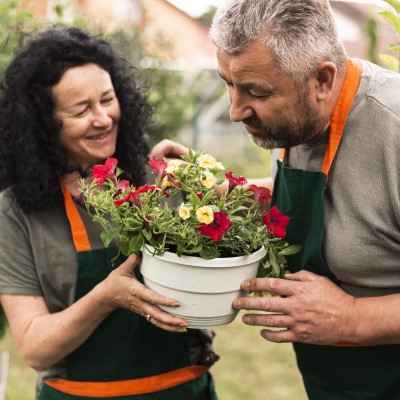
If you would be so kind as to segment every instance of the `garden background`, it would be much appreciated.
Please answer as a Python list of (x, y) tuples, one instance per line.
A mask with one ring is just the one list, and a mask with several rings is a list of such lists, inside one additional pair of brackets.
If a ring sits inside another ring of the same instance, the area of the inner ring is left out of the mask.
[[(166, 137), (176, 139), (190, 147), (207, 151), (235, 173), (251, 178), (267, 176), (270, 170), (269, 153), (259, 148), (250, 142), (241, 124), (234, 124), (229, 121), (229, 108), (224, 85), (216, 73), (214, 56), (206, 34), (207, 27), (215, 10), (213, 7), (196, 19), (164, 0), (119, 0), (115, 2), (100, 0), (84, 2), (77, 0), (0, 0), (0, 77), (6, 67), (17, 45), (25, 37), (19, 33), (26, 31), (35, 32), (51, 24), (75, 25), (107, 36), (120, 51), (122, 55), (144, 70), (151, 85), (150, 100), (156, 109), (154, 129), (149, 133), (149, 140), (153, 144)], [(289, 400), (305, 400), (306, 397), (291, 345), (269, 343), (259, 335), (260, 328), (243, 326), (240, 315), (230, 325), (216, 329), (215, 350), (222, 357), (212, 368), (220, 400), (255, 400), (266, 399)], [(354, 30), (346, 45), (351, 56), (360, 56), (378, 63), (384, 62), (379, 55), (391, 42), (396, 41), (400, 25), (398, 17), (400, 6), (398, 1), (389, 0), (380, 4), (396, 8), (395, 14), (378, 16), (379, 7), (371, 8), (361, 2), (331, 1), (332, 6), (343, 13), (339, 24), (357, 23), (358, 31)], [(5, 395), (3, 399), (0, 386), (0, 400), (30, 400), (34, 400), (35, 372), (25, 366), (8, 330), (0, 342), (0, 353), (7, 352), (10, 361)], [(167, 26), (164, 32), (156, 22), (176, 17), (175, 25), (183, 27), (193, 35), (180, 43), (173, 41), (182, 35), (167, 35), (172, 28)], [(398, 47), (392, 45), (391, 59), (387, 53), (383, 58), (392, 69), (398, 70)], [(94, 13), (107, 3), (123, 17), (123, 21), (116, 21), (118, 15), (105, 12), (102, 19)], [(97, 5), (86, 14), (78, 6), (84, 3)], [(198, 54), (196, 59), (184, 56), (190, 53), (185, 46), (190, 45)], [(123, 3), (129, 8), (130, 14), (123, 10)], [(349, 24), (344, 29), (350, 33)], [(343, 19), (344, 13), (348, 20)]]

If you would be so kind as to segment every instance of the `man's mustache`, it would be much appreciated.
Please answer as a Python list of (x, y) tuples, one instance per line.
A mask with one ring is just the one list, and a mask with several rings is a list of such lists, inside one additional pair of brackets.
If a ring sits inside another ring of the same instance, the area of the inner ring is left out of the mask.
[(250, 117), (243, 120), (242, 121), (244, 124), (249, 126), (253, 128), (263, 128), (265, 127), (263, 123), (260, 118), (256, 115), (254, 115)]

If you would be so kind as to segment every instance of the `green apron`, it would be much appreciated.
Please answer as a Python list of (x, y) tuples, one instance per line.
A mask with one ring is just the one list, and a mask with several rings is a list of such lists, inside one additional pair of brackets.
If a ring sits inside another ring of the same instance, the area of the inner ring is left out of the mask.
[[(304, 248), (301, 252), (288, 258), (288, 267), (292, 273), (304, 269), (328, 277), (336, 283), (340, 283), (327, 266), (322, 255), (322, 242), (324, 230), (324, 193), (330, 168), (339, 145), (346, 119), (359, 84), (360, 74), (356, 65), (349, 61), (348, 69), (341, 93), (331, 119), (328, 145), (322, 167), (322, 172), (306, 171), (287, 167), (278, 159), (278, 169), (275, 181), (272, 203), (278, 207), (282, 213), (290, 217), (292, 221), (288, 224), (286, 238), (289, 243), (301, 244)], [(293, 343), (298, 365), (301, 372), (309, 399), (314, 400), (393, 400), (400, 399), (400, 345), (368, 346), (357, 346), (344, 343), (331, 346)]]
[[(207, 367), (190, 365), (188, 334), (168, 332), (157, 328), (140, 315), (124, 309), (117, 309), (106, 318), (83, 344), (66, 358), (66, 379), (49, 380), (44, 382), (40, 395), (39, 400), (102, 399), (145, 400), (175, 400), (180, 399), (203, 400), (216, 400), (213, 381)], [(74, 243), (77, 250), (78, 270), (75, 301), (90, 291), (93, 287), (106, 278), (111, 271), (122, 262), (122, 257), (113, 264), (112, 260), (117, 254), (117, 248), (110, 248), (91, 250), (87, 234), (82, 220), (70, 194), (63, 188), (67, 216), (69, 220)], [(138, 271), (137, 278), (141, 279)]]

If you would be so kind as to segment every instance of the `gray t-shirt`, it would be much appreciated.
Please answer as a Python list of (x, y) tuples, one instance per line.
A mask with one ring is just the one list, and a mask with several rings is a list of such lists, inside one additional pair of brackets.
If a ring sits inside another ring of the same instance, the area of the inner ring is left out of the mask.
[[(359, 60), (362, 66), (362, 75), (360, 85), (348, 117), (339, 148), (330, 171), (324, 198), (325, 220), (325, 229), (323, 243), (323, 255), (328, 266), (341, 282), (341, 287), (347, 292), (358, 297), (400, 293), (400, 114), (400, 74), (390, 72), (369, 62)], [(289, 167), (320, 171), (328, 137), (322, 137), (320, 142), (309, 144), (305, 144), (289, 149)], [(272, 156), (274, 164), (281, 150), (274, 150)]]
[[(24, 214), (12, 199), (9, 192), (5, 191), (0, 194), (0, 293), (21, 294), (43, 296), (50, 312), (56, 312), (64, 309), (69, 305), (73, 303), (77, 273), (77, 262), (75, 249), (68, 220), (62, 203), (51, 209), (44, 212)], [(91, 221), (91, 218), (82, 207), (78, 206), (81, 215), (87, 230), (90, 242), (94, 249), (103, 247), (99, 237), (101, 226)]]

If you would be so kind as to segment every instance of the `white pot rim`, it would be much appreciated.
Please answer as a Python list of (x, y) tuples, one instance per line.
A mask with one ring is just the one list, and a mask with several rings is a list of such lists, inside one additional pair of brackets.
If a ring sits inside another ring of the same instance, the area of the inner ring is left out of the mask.
[(229, 267), (249, 264), (262, 259), (266, 254), (266, 250), (264, 246), (260, 248), (260, 249), (249, 255), (230, 257), (210, 259), (204, 259), (200, 257), (196, 256), (189, 256), (187, 255), (177, 256), (176, 253), (166, 252), (161, 256), (151, 254), (155, 249), (150, 245), (146, 243), (143, 247), (143, 251), (150, 256), (179, 264), (188, 265), (198, 265), (202, 267), (208, 268), (217, 267)]

